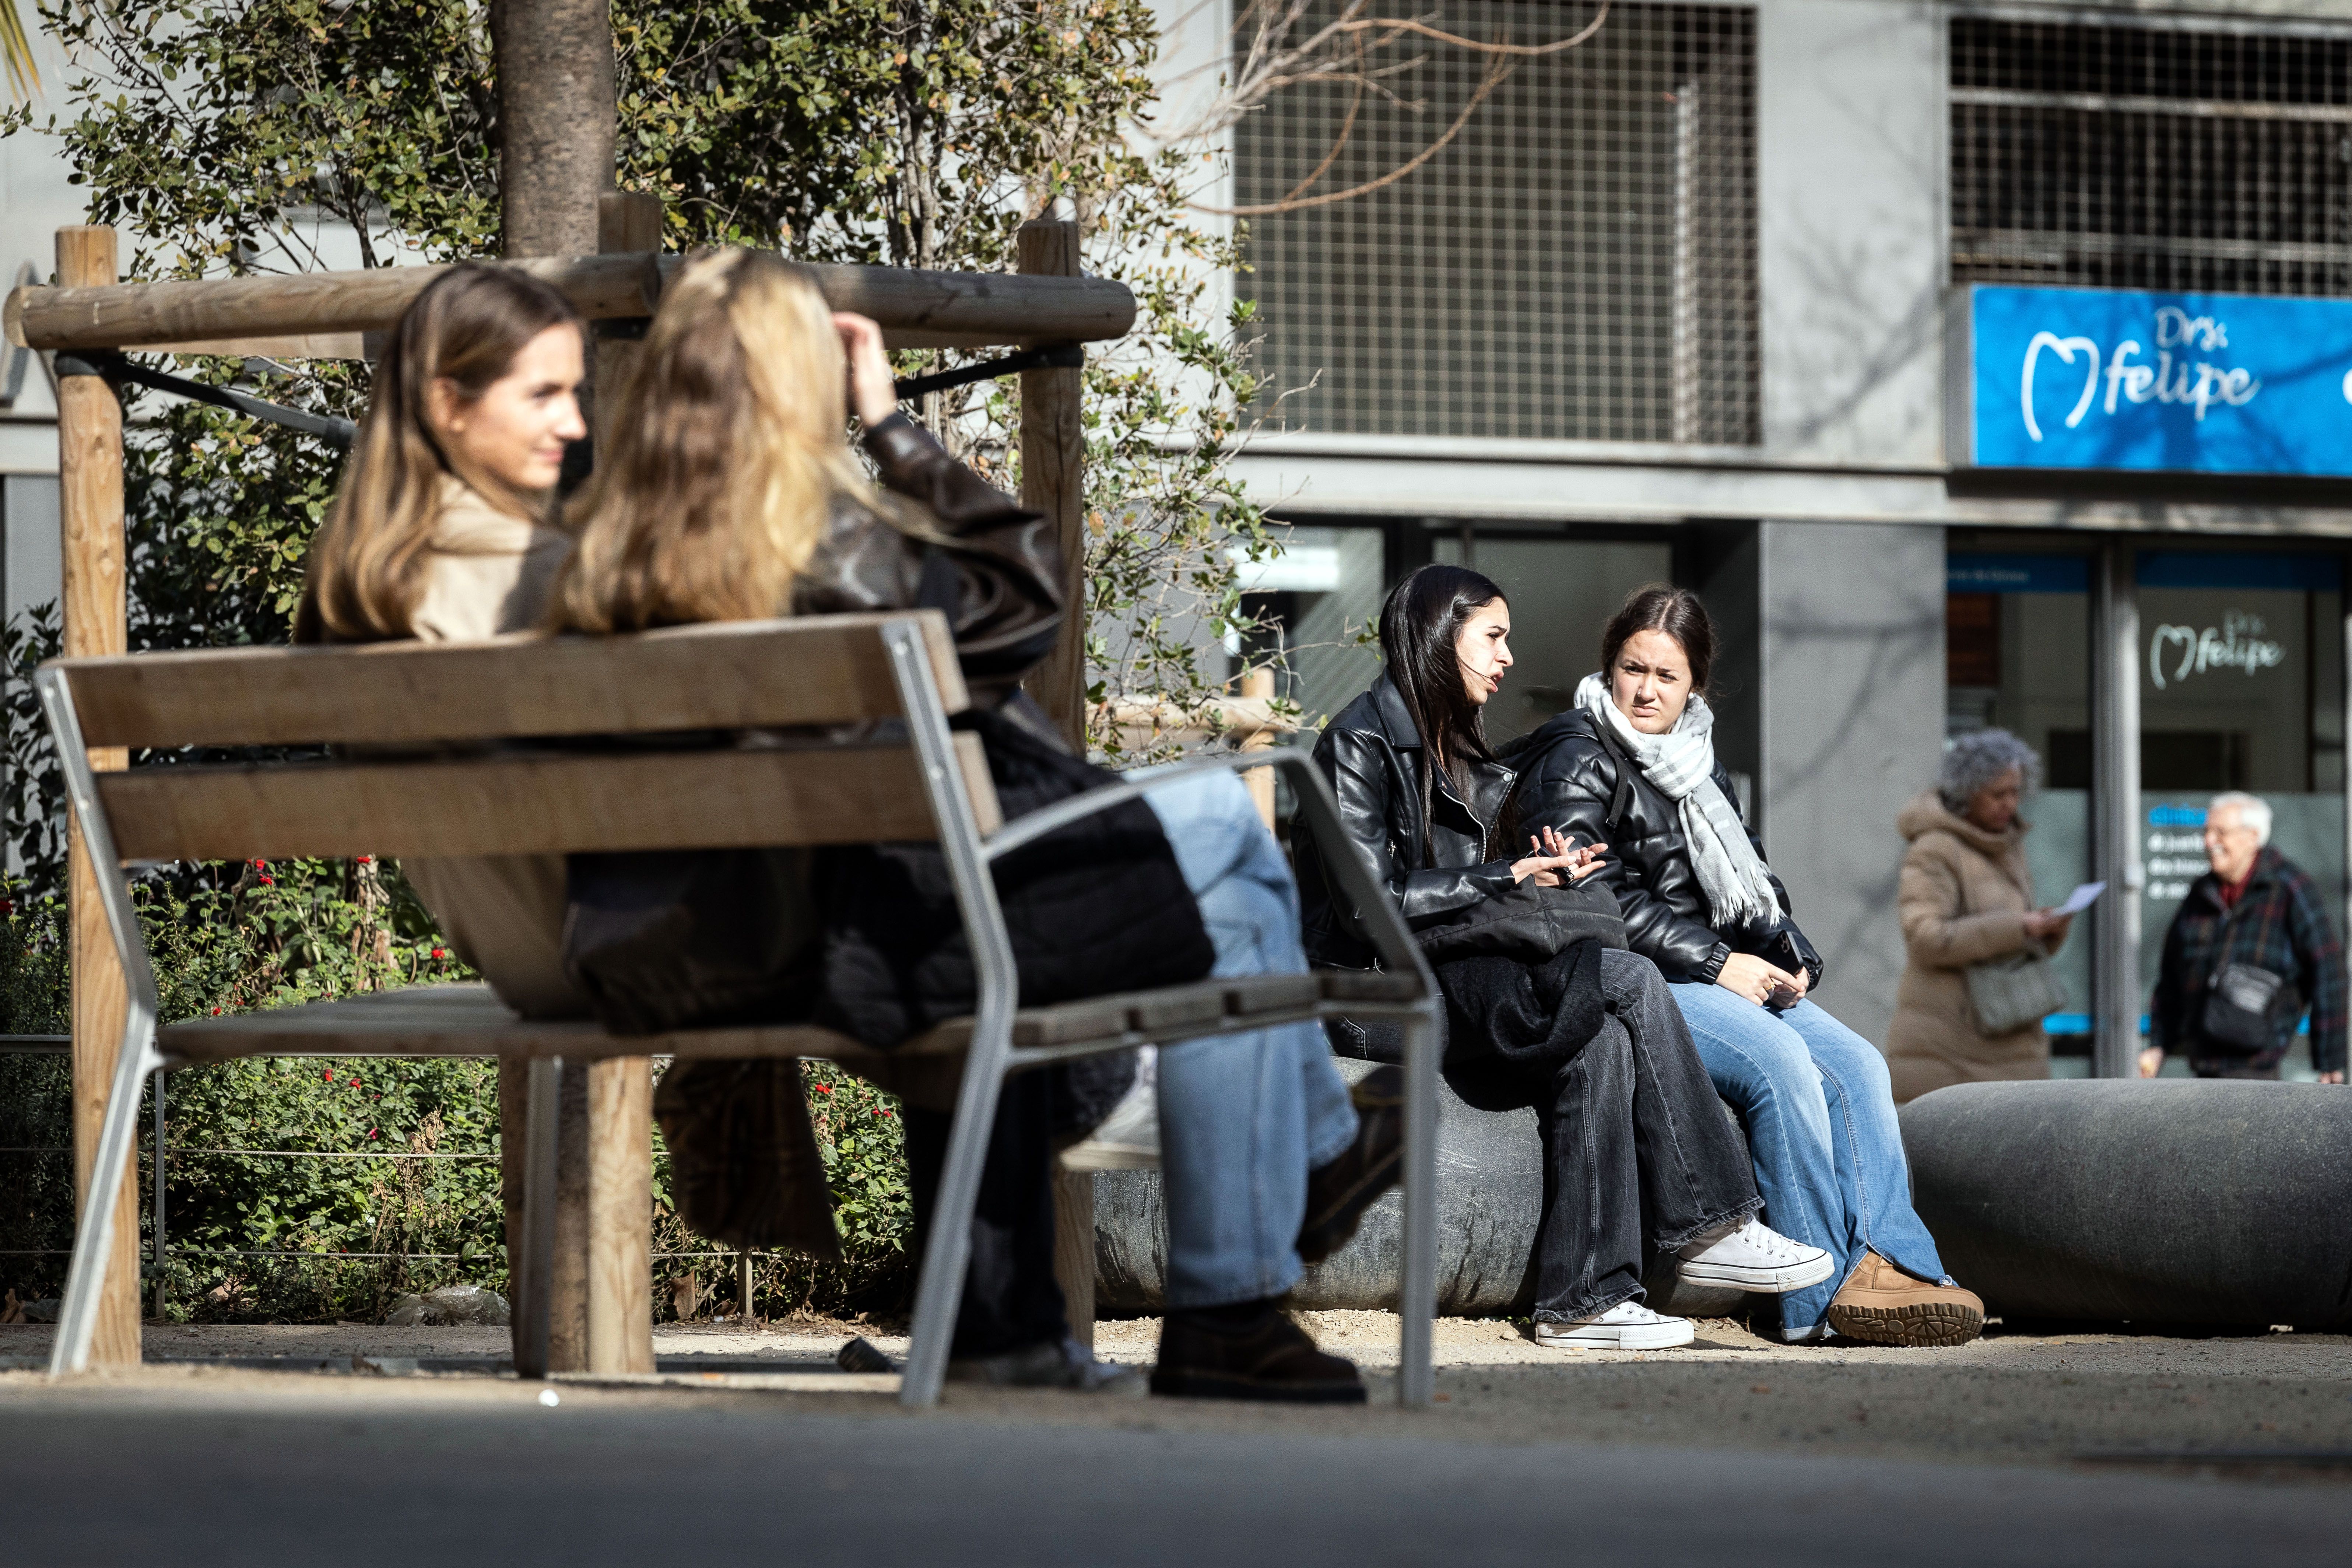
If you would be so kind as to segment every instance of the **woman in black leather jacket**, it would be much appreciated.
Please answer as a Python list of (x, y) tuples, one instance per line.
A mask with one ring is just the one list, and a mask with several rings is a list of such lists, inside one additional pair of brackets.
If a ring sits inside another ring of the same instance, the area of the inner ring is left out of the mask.
[(1715, 757), (1705, 691), (1715, 640), (1704, 605), (1689, 591), (1654, 584), (1633, 594), (1603, 634), (1602, 669), (1580, 686), (1575, 706), (1511, 748), (1521, 779), (1507, 811), (1513, 828), (1609, 839), (1615, 857), (1600, 875), (1617, 895), (1633, 946), (1665, 975), (1717, 1089), (1743, 1116), (1772, 1225), (1840, 1259), (1835, 1279), (1782, 1297), (1782, 1336), (1794, 1342), (1822, 1339), (1828, 1329), (1877, 1343), (1961, 1343), (1981, 1331), (1982, 1302), (1947, 1279), (1933, 1240), (1915, 1212), (1886, 1066), (1881, 1053), (1808, 998), (1822, 978), (1822, 959), (1793, 921), (1787, 889), (1764, 862), (1761, 844), (1741, 821), (1729, 776)]
[[(1563, 1061), (1503, 1060), (1470, 1037), (1471, 1015), (1449, 1005), (1448, 1078), (1490, 1110), (1525, 1104), (1538, 1110), (1549, 1178), (1538, 1248), (1536, 1339), (1543, 1344), (1664, 1348), (1690, 1342), (1692, 1326), (1642, 1305), (1644, 1247), (1676, 1253), (1684, 1279), (1767, 1291), (1797, 1289), (1826, 1277), (1832, 1262), (1823, 1250), (1798, 1247), (1755, 1222), (1755, 1184), (1659, 973), (1647, 960), (1613, 949), (1598, 953), (1597, 974), (1600, 1026)], [(1592, 874), (1605, 845), (1576, 847), (1538, 827), (1525, 856), (1507, 855), (1493, 828), (1514, 778), (1484, 741), (1480, 711), (1510, 667), (1508, 604), (1492, 581), (1465, 568), (1433, 564), (1412, 574), (1389, 596), (1379, 628), (1389, 671), (1327, 726), (1314, 753), (1337, 793), (1343, 822), (1417, 931), (1508, 892), (1524, 879), (1552, 887)], [(1322, 963), (1361, 968), (1373, 961), (1353, 909), (1335, 889), (1311, 840), (1297, 847), (1307, 950)], [(1491, 978), (1496, 958), (1475, 957), (1438, 966), (1450, 1004)], [(1379, 1054), (1369, 1032), (1345, 1022), (1334, 1026), (1343, 1048)], [(1560, 983), (1565, 955), (1528, 975), (1542, 985)], [(1554, 1031), (1577, 1001), (1570, 993), (1550, 1013)], [(1531, 999), (1548, 993), (1504, 970)]]

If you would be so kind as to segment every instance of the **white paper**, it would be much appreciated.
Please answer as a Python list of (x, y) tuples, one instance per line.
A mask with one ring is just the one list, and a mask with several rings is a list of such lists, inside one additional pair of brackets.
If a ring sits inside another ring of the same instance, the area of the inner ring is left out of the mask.
[(2070, 916), (2088, 908), (2103, 892), (2106, 885), (2104, 881), (2078, 884), (2064, 903), (2050, 912), (2061, 916)]

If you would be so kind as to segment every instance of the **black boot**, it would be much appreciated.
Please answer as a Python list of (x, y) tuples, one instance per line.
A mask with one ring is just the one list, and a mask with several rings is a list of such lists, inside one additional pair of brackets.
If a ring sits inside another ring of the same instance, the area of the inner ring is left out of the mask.
[(1404, 1108), (1402, 1068), (1383, 1065), (1351, 1087), (1351, 1097), (1360, 1116), (1360, 1131), (1354, 1142), (1338, 1157), (1310, 1173), (1305, 1215), (1296, 1247), (1303, 1262), (1312, 1267), (1338, 1252), (1353, 1237), (1369, 1207), (1398, 1181), (1402, 1164)]
[(1367, 1394), (1352, 1362), (1319, 1352), (1309, 1336), (1269, 1300), (1218, 1308), (1171, 1311), (1164, 1319), (1158, 1362), (1150, 1379), (1151, 1394), (1171, 1396), (1293, 1403), (1362, 1404)]

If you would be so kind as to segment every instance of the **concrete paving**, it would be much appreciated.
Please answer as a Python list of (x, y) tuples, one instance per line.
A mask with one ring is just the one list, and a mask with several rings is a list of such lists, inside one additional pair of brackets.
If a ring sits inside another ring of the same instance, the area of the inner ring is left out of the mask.
[[(1865, 1556), (1926, 1563), (2231, 1563), (2334, 1561), (2352, 1534), (2352, 1341), (2296, 1334), (2182, 1341), (2117, 1335), (1998, 1335), (1959, 1351), (1789, 1350), (1712, 1322), (1695, 1349), (1638, 1357), (1550, 1352), (1501, 1322), (1445, 1322), (1439, 1334), (1441, 1405), (1430, 1411), (1283, 1409), (955, 1389), (940, 1411), (908, 1414), (880, 1394), (558, 1384), (550, 1406), (538, 1388), (497, 1376), (324, 1377), (155, 1363), (135, 1373), (52, 1384), (30, 1373), (0, 1373), (7, 1557), (29, 1563), (621, 1563), (713, 1552), (810, 1564), (898, 1563), (1375, 1563), (1654, 1561), (1812, 1564)], [(148, 1331), (148, 1353), (283, 1354), (290, 1364), (352, 1354), (491, 1358), (500, 1331), (344, 1327)], [(849, 1324), (665, 1326), (656, 1350), (671, 1366), (824, 1366)], [(1313, 1319), (1323, 1341), (1377, 1367), (1395, 1320), (1369, 1312)], [(1148, 1360), (1153, 1324), (1103, 1324), (1106, 1355)], [(0, 1356), (32, 1353), (40, 1331), (0, 1330)]]

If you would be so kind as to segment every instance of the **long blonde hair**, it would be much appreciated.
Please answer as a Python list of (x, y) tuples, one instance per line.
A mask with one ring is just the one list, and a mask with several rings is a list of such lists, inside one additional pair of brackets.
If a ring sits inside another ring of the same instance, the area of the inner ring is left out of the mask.
[(551, 619), (560, 627), (600, 634), (663, 625), (764, 618), (786, 613), (792, 584), (816, 549), (835, 498), (846, 494), (873, 504), (871, 489), (845, 446), (845, 358), (825, 302), (810, 277), (768, 252), (732, 249), (702, 254), (686, 265), (666, 292), (632, 376), (607, 423), (594, 478), (570, 508), (579, 542), (556, 587)]
[(442, 447), (427, 416), (429, 389), (437, 379), (454, 383), (462, 400), (472, 401), (509, 373), (518, 354), (540, 331), (581, 321), (565, 296), (548, 284), (515, 269), (481, 263), (457, 265), (425, 288), (403, 313), (377, 366), (369, 406), (330, 513), (310, 546), (296, 642), (384, 640), (408, 637), (424, 589), (445, 479), (455, 476), (499, 509), (534, 520), (546, 511), (547, 497), (520, 494)]

